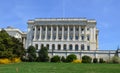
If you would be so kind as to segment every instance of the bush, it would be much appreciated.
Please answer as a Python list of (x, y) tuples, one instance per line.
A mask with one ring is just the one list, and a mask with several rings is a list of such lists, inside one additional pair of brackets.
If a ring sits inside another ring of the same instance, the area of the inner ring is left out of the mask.
[(100, 57), (99, 62), (100, 63), (104, 63), (105, 62), (102, 57), (101, 59)]
[(17, 63), (21, 62), (21, 59), (19, 58), (12, 58), (12, 63)]
[(72, 54), (71, 54), (67, 56), (66, 61), (67, 62), (72, 62), (72, 61), (77, 59), (76, 55)]
[(2, 58), (4, 59), (0, 59), (0, 64), (7, 64), (11, 63), (11, 60), (7, 58)]
[(85, 55), (85, 56), (82, 57), (82, 63), (91, 63), (92, 59), (91, 57)]
[(37, 60), (43, 62), (48, 62), (49, 60), (48, 53), (48, 49), (49, 48), (45, 47), (42, 46), (38, 53), (39, 57), (38, 56)]
[(13, 59), (5, 58), (1, 58), (0, 60), (0, 64), (6, 64), (13, 63), (17, 63), (21, 62), (21, 59), (19, 58), (11, 58)]
[(66, 60), (64, 56), (62, 56), (61, 61), (62, 62), (66, 62)]
[(51, 59), (51, 62), (60, 62), (60, 58), (57, 54), (55, 57), (54, 55)]
[(76, 59), (75, 61), (74, 59), (72, 63), (81, 63), (83, 61), (81, 60)]
[(93, 63), (98, 63), (98, 59), (96, 58), (94, 58), (93, 61)]
[(34, 46), (29, 46), (28, 49), (28, 58), (29, 62), (34, 62), (36, 59), (36, 50)]
[(120, 63), (120, 58), (118, 56), (114, 56), (114, 58), (113, 56), (110, 62), (113, 63), (117, 63), (115, 64)]

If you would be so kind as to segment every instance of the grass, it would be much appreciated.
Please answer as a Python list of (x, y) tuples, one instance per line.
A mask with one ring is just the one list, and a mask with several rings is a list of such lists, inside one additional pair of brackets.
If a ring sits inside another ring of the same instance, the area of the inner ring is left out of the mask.
[(28, 63), (22, 62), (24, 63), (9, 64), (0, 64), (0, 73), (119, 73), (120, 71), (120, 64), (81, 64), (65, 63), (45, 63), (29, 62)]

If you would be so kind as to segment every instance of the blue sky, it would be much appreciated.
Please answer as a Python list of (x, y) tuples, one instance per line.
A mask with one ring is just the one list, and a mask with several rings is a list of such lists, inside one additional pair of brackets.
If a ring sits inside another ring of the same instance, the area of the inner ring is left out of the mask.
[(120, 26), (120, 0), (0, 0), (0, 17), (1, 15), (0, 22), (0, 28), (5, 28), (8, 26), (12, 26), (16, 28), (18, 28), (24, 31), (27, 31), (27, 22), (29, 19), (40, 18), (49, 18), (66, 17), (85, 17), (88, 19), (95, 19), (97, 22), (97, 28), (98, 28), (100, 32), (99, 33), (99, 49), (102, 50), (111, 50), (118, 49), (116, 48), (120, 45), (119, 40), (120, 42), (120, 32), (119, 34)]

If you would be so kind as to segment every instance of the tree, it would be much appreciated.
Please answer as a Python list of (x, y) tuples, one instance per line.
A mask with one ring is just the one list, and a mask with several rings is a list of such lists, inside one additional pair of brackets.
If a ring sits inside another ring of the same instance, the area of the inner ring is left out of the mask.
[(66, 61), (67, 62), (72, 62), (72, 61), (77, 59), (76, 55), (72, 54), (71, 54), (67, 56)]
[(30, 62), (34, 62), (36, 59), (36, 50), (34, 46), (29, 46), (27, 51), (28, 55), (28, 61)]
[(38, 53), (39, 57), (38, 58), (39, 61), (44, 62), (48, 62), (49, 60), (48, 54), (48, 50), (47, 47), (42, 46)]
[(7, 58), (20, 57), (21, 58), (23, 56), (24, 50), (22, 43), (23, 42), (21, 42), (17, 39), (13, 37), (11, 37), (3, 28), (0, 32), (0, 58)]
[(85, 56), (82, 57), (82, 63), (91, 63), (92, 59), (91, 57), (85, 55)]

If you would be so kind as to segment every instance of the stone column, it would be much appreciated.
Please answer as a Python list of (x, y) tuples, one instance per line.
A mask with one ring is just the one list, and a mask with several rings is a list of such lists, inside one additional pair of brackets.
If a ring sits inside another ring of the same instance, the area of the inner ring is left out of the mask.
[(46, 27), (45, 36), (45, 40), (47, 40), (47, 25)]
[(79, 42), (81, 39), (81, 26), (79, 26)]
[(54, 39), (53, 38), (53, 26), (51, 26), (51, 39), (50, 40)]
[(75, 24), (73, 27), (73, 40), (75, 40)]
[(69, 50), (69, 44), (67, 44), (67, 46), (66, 50)]
[(93, 39), (95, 43), (96, 35), (96, 28), (94, 26), (93, 30), (94, 34), (93, 32)]
[(68, 30), (67, 39), (69, 42), (69, 27), (68, 25)]
[(58, 40), (58, 26), (56, 26), (56, 40)]
[(40, 25), (40, 31), (39, 40), (41, 40), (42, 32), (42, 27)]
[(84, 40), (87, 41), (87, 26), (85, 26), (84, 33), (85, 31), (84, 36)]
[(93, 32), (91, 27), (90, 30), (90, 41), (94, 40), (93, 39), (93, 33), (91, 32)]
[(64, 40), (64, 26), (62, 26), (62, 40)]
[(37, 27), (35, 25), (34, 35), (34, 39), (32, 40), (36, 40), (36, 35)]

